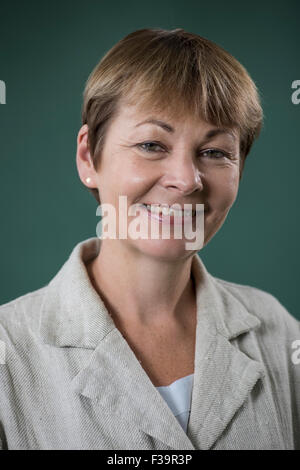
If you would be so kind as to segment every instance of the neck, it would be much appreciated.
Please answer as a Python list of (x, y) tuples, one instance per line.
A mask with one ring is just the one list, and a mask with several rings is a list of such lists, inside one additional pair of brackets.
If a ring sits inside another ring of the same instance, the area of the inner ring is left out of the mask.
[(124, 243), (108, 240), (102, 240), (99, 255), (86, 266), (93, 286), (103, 300), (109, 312), (116, 322), (123, 323), (125, 319), (131, 324), (158, 325), (165, 321), (182, 322), (185, 308), (195, 300), (194, 285), (191, 272), (192, 257), (178, 260), (174, 262), (149, 257), (135, 250), (128, 248)]

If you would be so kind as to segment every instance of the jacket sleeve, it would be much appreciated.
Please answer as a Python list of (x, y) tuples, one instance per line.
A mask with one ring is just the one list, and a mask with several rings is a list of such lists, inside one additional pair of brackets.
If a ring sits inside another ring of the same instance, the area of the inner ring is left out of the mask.
[(6, 384), (7, 382), (7, 377), (11, 374), (8, 370), (7, 358), (12, 355), (10, 347), (8, 353), (8, 344), (10, 344), (10, 338), (2, 324), (0, 316), (0, 450), (7, 450), (8, 448), (7, 440), (5, 430), (7, 416), (10, 416), (9, 410), (10, 410), (9, 398), (7, 392)]
[(1, 421), (0, 424), (0, 450), (7, 450), (7, 446), (6, 441), (4, 430)]
[(286, 385), (290, 393), (290, 402), (292, 422), (294, 443), (294, 450), (300, 450), (300, 322), (288, 312), (286, 308), (281, 304), (279, 300), (273, 297), (273, 300), (275, 304), (273, 312), (278, 315), (277, 320), (281, 325), (280, 331), (280, 336), (278, 335), (275, 342), (275, 347), (280, 347), (279, 345), (284, 338), (285, 347), (286, 347), (285, 362), (287, 370), (287, 379), (289, 383)]
[(291, 391), (292, 413), (294, 433), (294, 445), (296, 450), (300, 450), (300, 322), (298, 322), (298, 329), (295, 324), (295, 329), (291, 335), (291, 349), (290, 372), (290, 387)]
[(281, 303), (274, 295), (256, 288), (248, 286), (247, 291), (247, 296), (240, 294), (245, 292), (245, 287), (239, 290), (235, 289), (235, 294), (239, 297), (242, 302), (247, 302), (246, 307), (258, 317), (262, 323), (257, 333), (259, 340), (260, 346), (272, 385), (280, 416), (281, 424), (285, 428), (281, 430), (289, 434), (289, 441), (293, 449), (300, 449), (300, 323)]

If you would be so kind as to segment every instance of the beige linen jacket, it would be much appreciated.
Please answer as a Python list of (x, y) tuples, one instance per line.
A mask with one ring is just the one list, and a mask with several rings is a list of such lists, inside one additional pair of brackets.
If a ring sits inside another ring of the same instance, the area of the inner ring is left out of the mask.
[(165, 401), (152, 383), (128, 344), (115, 325), (104, 304), (92, 286), (85, 267), (86, 262), (97, 255), (101, 242), (98, 238), (91, 238), (76, 245), (69, 258), (48, 285), (14, 300), (0, 307), (0, 339), (5, 344), (5, 361), (0, 366), (0, 436), (2, 449), (96, 449), (119, 450), (123, 449), (174, 450), (238, 449), (295, 449), (300, 447), (300, 365), (292, 361), (292, 343), (300, 338), (299, 322), (271, 295), (259, 289), (220, 280), (209, 274), (198, 254), (194, 255), (192, 265), (197, 295), (197, 320), (195, 361), (190, 420), (186, 434)]

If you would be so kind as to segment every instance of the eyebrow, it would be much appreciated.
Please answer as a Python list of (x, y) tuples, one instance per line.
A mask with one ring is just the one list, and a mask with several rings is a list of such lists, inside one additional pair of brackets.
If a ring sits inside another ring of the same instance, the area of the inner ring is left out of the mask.
[[(137, 127), (144, 124), (153, 124), (158, 126), (170, 133), (174, 133), (175, 129), (169, 124), (163, 121), (151, 118), (143, 121), (137, 124), (135, 127)], [(216, 128), (208, 131), (204, 137), (204, 142), (205, 142), (211, 138), (221, 134), (225, 134), (229, 135), (235, 139), (237, 137), (236, 136), (232, 130), (224, 128)]]

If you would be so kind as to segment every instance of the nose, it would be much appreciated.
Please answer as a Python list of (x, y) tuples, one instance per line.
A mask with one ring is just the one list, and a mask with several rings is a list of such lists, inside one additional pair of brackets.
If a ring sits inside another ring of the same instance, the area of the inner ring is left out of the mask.
[(203, 188), (203, 176), (199, 169), (195, 163), (189, 155), (189, 158), (176, 158), (176, 156), (171, 164), (169, 159), (168, 165), (168, 169), (164, 179), (164, 186), (169, 189), (177, 190), (183, 195), (188, 195), (196, 191), (201, 191)]

